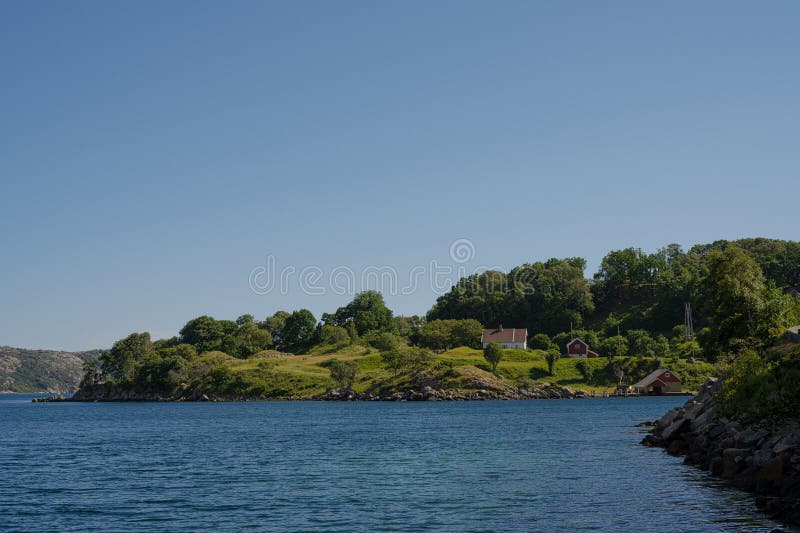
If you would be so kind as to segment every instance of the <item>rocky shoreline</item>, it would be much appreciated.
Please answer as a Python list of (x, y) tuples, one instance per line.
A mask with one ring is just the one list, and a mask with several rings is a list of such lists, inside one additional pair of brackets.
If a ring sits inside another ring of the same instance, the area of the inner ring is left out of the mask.
[(358, 393), (353, 391), (334, 389), (312, 398), (313, 400), (332, 401), (460, 401), (493, 400), (548, 399), (563, 399), (588, 398), (589, 394), (581, 390), (575, 391), (567, 387), (548, 386), (532, 389), (521, 389), (499, 390), (493, 389), (459, 390), (438, 389), (427, 386), (418, 390), (410, 389), (402, 391), (392, 391), (380, 393)]
[(800, 525), (800, 428), (795, 424), (787, 424), (779, 429), (770, 430), (759, 427), (743, 427), (737, 422), (726, 419), (718, 415), (714, 402), (714, 395), (721, 385), (720, 381), (710, 380), (700, 388), (697, 395), (680, 408), (670, 411), (657, 421), (645, 424), (652, 427), (651, 432), (642, 440), (642, 445), (666, 448), (667, 453), (685, 457), (684, 463), (707, 470), (714, 476), (727, 480), (737, 488), (755, 494), (758, 506), (775, 519), (794, 525)]
[(331, 389), (322, 394), (312, 396), (266, 397), (249, 397), (231, 396), (196, 390), (182, 390), (171, 396), (164, 396), (156, 392), (142, 391), (105, 384), (92, 387), (90, 390), (79, 389), (72, 397), (65, 397), (60, 395), (34, 399), (33, 402), (149, 402), (238, 401), (268, 401), (272, 400), (297, 401), (469, 401), (492, 400), (549, 399), (567, 399), (590, 398), (590, 394), (585, 391), (551, 385), (546, 385), (530, 389), (511, 387), (503, 388), (467, 389), (442, 389), (426, 386), (414, 389), (362, 392), (357, 392), (347, 389)]

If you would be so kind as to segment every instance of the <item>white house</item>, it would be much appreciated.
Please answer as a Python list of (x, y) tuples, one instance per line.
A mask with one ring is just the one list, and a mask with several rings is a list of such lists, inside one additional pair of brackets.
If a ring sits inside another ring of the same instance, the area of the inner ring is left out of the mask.
[(484, 329), (481, 339), (481, 343), (484, 348), (490, 343), (497, 343), (503, 348), (507, 348), (525, 350), (527, 349), (527, 328), (512, 328), (506, 329), (500, 324), (497, 329)]

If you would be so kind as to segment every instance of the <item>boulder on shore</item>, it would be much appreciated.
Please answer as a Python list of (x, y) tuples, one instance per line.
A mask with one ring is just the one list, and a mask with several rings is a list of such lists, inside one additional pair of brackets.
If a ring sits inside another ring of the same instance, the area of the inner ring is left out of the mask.
[(662, 447), (670, 454), (686, 456), (684, 462), (708, 470), (711, 474), (728, 480), (736, 487), (756, 494), (759, 506), (776, 519), (792, 524), (800, 524), (800, 428), (795, 425), (789, 425), (779, 430), (770, 430), (759, 427), (742, 427), (738, 422), (725, 420), (717, 415), (714, 403), (714, 395), (720, 388), (721, 382), (713, 379), (706, 382), (695, 397), (688, 401), (684, 407), (673, 409), (652, 424), (652, 428), (642, 441), (642, 445)]

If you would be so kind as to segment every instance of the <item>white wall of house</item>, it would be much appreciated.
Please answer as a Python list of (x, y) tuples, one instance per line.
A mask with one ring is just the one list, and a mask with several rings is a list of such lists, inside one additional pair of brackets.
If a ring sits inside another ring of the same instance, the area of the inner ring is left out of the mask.
[[(515, 349), (526, 350), (526, 341), (521, 343), (498, 343), (502, 349)], [(483, 343), (483, 348), (484, 348), (490, 343)]]

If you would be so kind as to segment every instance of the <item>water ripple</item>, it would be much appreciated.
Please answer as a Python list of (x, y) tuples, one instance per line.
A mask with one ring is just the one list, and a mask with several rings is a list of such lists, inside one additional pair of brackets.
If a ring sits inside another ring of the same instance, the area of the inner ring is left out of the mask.
[(675, 399), (446, 403), (397, 403), (33, 404), (23, 396), (0, 396), (0, 531), (162, 531), (536, 531), (547, 532), (578, 531), (769, 531), (778, 526), (756, 511), (751, 498), (712, 481), (703, 474), (656, 450), (637, 446), (642, 434), (632, 426), (641, 420), (655, 418), (679, 402)]

